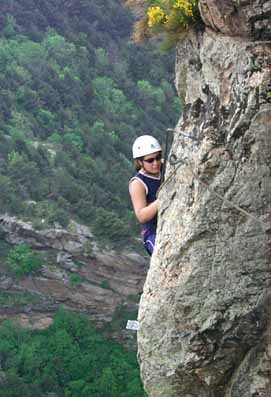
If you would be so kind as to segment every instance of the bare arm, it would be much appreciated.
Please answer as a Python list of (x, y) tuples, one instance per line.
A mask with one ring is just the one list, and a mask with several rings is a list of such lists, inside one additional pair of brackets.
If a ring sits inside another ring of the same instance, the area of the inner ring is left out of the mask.
[(137, 180), (133, 180), (131, 183), (130, 188), (130, 194), (135, 214), (137, 218), (140, 223), (145, 223), (151, 220), (157, 214), (158, 208), (158, 200), (156, 200), (150, 204), (148, 205), (147, 205), (145, 188), (144, 187), (142, 183)]

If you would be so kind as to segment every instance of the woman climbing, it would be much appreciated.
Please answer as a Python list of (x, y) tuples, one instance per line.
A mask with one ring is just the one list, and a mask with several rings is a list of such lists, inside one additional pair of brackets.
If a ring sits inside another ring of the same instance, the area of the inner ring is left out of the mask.
[(161, 172), (162, 149), (157, 139), (149, 135), (143, 135), (136, 139), (133, 145), (133, 156), (137, 173), (130, 181), (129, 190), (135, 214), (137, 219), (141, 225), (141, 234), (143, 238), (145, 248), (150, 255), (152, 255), (155, 243), (157, 222), (158, 202), (156, 195), (161, 183)]

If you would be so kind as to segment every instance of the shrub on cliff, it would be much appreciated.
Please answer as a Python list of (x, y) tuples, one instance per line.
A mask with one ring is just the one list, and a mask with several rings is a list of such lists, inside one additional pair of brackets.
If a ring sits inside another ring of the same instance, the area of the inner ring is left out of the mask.
[(198, 8), (198, 0), (147, 0), (143, 1), (133, 0), (127, 0), (126, 4), (136, 11), (137, 15), (141, 15), (134, 26), (134, 35), (133, 35), (135, 42), (140, 42), (145, 40), (146, 38), (162, 34), (166, 39), (166, 43), (176, 42), (182, 35), (186, 34), (190, 26), (195, 25), (200, 19)]
[(32, 251), (30, 246), (27, 244), (18, 244), (10, 251), (7, 257), (7, 265), (10, 271), (15, 274), (19, 278), (34, 272), (40, 269), (42, 265), (42, 257), (38, 254)]

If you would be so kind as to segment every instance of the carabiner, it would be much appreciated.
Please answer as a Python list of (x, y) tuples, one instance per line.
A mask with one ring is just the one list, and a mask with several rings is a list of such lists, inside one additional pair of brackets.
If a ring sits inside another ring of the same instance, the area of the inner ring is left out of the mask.
[(184, 163), (183, 159), (178, 159), (176, 155), (175, 154), (171, 154), (168, 160), (170, 164), (174, 166), (181, 163)]

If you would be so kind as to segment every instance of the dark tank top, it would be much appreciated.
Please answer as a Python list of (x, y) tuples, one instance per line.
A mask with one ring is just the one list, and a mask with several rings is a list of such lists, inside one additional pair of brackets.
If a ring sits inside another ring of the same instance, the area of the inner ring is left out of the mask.
[[(161, 183), (161, 177), (155, 177), (149, 176), (139, 171), (131, 180), (131, 181), (135, 180), (139, 180), (144, 184), (146, 192), (146, 198), (147, 204), (149, 204), (156, 200), (156, 195)], [(157, 215), (154, 215), (156, 216), (149, 221), (143, 224), (141, 224), (141, 233), (143, 237), (144, 238), (145, 238), (152, 234), (156, 232), (157, 224)]]

